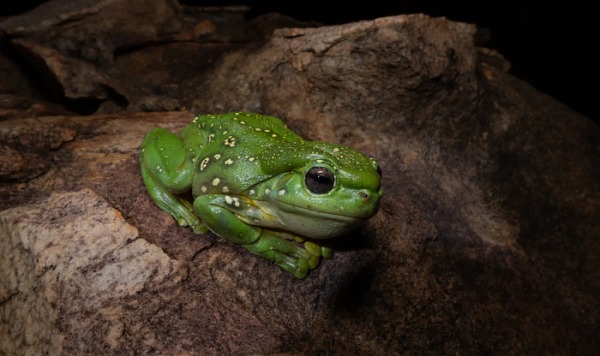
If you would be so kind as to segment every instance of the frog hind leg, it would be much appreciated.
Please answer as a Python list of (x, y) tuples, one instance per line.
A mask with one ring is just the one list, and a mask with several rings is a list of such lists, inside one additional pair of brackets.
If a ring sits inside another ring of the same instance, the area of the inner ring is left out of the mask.
[(187, 200), (176, 196), (191, 191), (193, 168), (193, 162), (188, 158), (183, 142), (179, 136), (161, 128), (157, 128), (150, 131), (146, 136), (141, 146), (140, 155), (141, 170), (144, 183), (152, 199), (156, 205), (173, 216), (180, 226), (190, 226), (194, 232), (200, 234), (206, 232), (207, 228), (194, 213), (192, 204)]
[(294, 236), (288, 233), (266, 229), (248, 224), (239, 218), (234, 212), (236, 203), (241, 204), (240, 200), (221, 195), (204, 195), (196, 198), (194, 202), (194, 208), (197, 214), (201, 216), (208, 228), (218, 235), (245, 248), (251, 252), (272, 261), (287, 271), (292, 273), (297, 278), (302, 279), (313, 269), (318, 266), (322, 254), (302, 247), (293, 242)]

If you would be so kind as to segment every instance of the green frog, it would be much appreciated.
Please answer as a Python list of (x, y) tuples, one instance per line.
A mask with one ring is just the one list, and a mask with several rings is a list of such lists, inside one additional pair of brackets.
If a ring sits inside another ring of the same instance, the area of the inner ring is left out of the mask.
[(278, 118), (259, 114), (235, 112), (224, 114), (198, 116), (178, 134), (159, 128), (152, 129), (144, 138), (140, 151), (141, 173), (150, 196), (157, 205), (175, 218), (179, 225), (189, 227), (199, 234), (209, 231), (275, 263), (299, 278), (303, 278), (320, 263), (321, 258), (331, 258), (332, 250), (318, 241), (343, 235), (356, 228), (377, 213), (382, 194), (380, 168), (375, 160), (345, 146), (323, 142), (305, 140), (291, 130)]

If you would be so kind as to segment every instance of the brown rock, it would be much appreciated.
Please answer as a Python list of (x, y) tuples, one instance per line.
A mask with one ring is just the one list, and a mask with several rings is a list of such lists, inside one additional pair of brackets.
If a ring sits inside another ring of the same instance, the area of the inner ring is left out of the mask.
[[(112, 112), (127, 109), (137, 111), (160, 111), (177, 110), (191, 101), (186, 98), (190, 86), (203, 82), (194, 75), (211, 64), (225, 51), (240, 47), (240, 43), (247, 43), (250, 39), (259, 37), (259, 32), (243, 20), (244, 12), (249, 9), (243, 6), (194, 8), (182, 7), (175, 0), (162, 0), (149, 3), (143, 0), (114, 1), (110, 0), (73, 2), (55, 0), (43, 4), (27, 13), (0, 21), (0, 34), (19, 55), (22, 61), (36, 72), (39, 80), (53, 99), (71, 104), (81, 102), (99, 106), (99, 112)], [(174, 88), (172, 83), (180, 83), (182, 89)], [(193, 77), (192, 83), (186, 83)]]
[[(69, 349), (69, 335), (102, 333), (96, 345), (105, 345), (116, 350), (125, 325), (122, 316), (123, 300), (144, 291), (155, 293), (177, 284), (185, 277), (186, 272), (180, 263), (171, 259), (159, 248), (138, 237), (137, 229), (126, 223), (119, 212), (111, 207), (93, 191), (85, 189), (77, 192), (51, 194), (49, 198), (37, 204), (10, 209), (0, 212), (0, 233), (2, 237), (0, 267), (2, 314), (0, 344), (4, 351), (12, 353), (34, 353), (43, 352), (57, 354)], [(81, 351), (84, 340), (78, 339), (76, 348)], [(131, 320), (126, 326), (135, 328), (138, 322)]]

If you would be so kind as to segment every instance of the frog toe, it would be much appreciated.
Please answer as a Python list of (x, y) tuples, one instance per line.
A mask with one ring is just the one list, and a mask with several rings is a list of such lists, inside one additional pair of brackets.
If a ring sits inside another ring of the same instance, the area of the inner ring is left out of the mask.
[(331, 258), (333, 254), (333, 249), (329, 247), (323, 246), (321, 246), (321, 256), (327, 259)]
[(287, 271), (292, 273), (295, 277), (300, 279), (305, 278), (307, 274), (318, 266), (320, 262), (320, 258), (315, 256), (311, 256), (307, 258), (300, 258), (281, 255), (282, 256), (281, 260), (275, 260), (276, 265), (277, 264)]
[(333, 249), (329, 248), (331, 247), (322, 246), (310, 241), (306, 241), (304, 244), (304, 248), (313, 256), (320, 258), (320, 257), (329, 258), (331, 257), (333, 253)]
[(309, 261), (305, 259), (289, 256), (280, 252), (276, 251), (268, 251), (263, 254), (263, 258), (264, 257), (272, 261), (288, 272), (292, 273), (295, 277), (300, 279), (305, 278), (308, 273), (311, 269)]
[(299, 259), (295, 261), (293, 268), (288, 270), (288, 271), (292, 273), (296, 278), (301, 279), (305, 278), (309, 271), (312, 269), (307, 261), (303, 259)]
[(207, 232), (208, 230), (208, 229), (204, 223), (200, 222), (198, 222), (198, 223), (192, 226), (192, 228), (195, 234), (203, 234)]
[(178, 225), (182, 227), (188, 227), (192, 228), (193, 232), (196, 234), (202, 234), (207, 233), (208, 229), (205, 224), (200, 221), (200, 220), (196, 218), (190, 219), (190, 217), (188, 216), (180, 216), (177, 220)]
[(313, 256), (315, 256), (320, 257), (321, 255), (320, 246), (312, 242), (308, 241), (307, 240), (304, 244), (304, 248)]
[(316, 268), (320, 263), (320, 257), (316, 256), (311, 256), (307, 261), (307, 263), (309, 267), (311, 270)]
[(295, 278), (302, 279), (306, 277), (309, 271), (309, 269), (307, 268), (303, 268), (301, 269), (297, 269), (297, 270), (292, 272)]
[(287, 270), (293, 274), (295, 278), (301, 279), (305, 278), (312, 269), (308, 261), (304, 259), (297, 259), (294, 264), (292, 268), (291, 268)]

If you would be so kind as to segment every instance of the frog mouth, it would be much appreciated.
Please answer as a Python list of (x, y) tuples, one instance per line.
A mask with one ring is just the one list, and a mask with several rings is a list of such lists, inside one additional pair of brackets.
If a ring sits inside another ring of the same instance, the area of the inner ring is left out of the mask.
[(313, 208), (309, 208), (303, 207), (289, 203), (279, 202), (280, 209), (283, 211), (288, 211), (291, 213), (301, 212), (304, 215), (309, 215), (313, 217), (318, 219), (319, 217), (328, 220), (337, 220), (351, 222), (356, 220), (363, 221), (367, 220), (369, 218), (363, 216), (347, 214), (339, 213), (333, 213), (320, 210)]
[(285, 230), (294, 232), (300, 235), (316, 239), (323, 239), (341, 236), (355, 229), (367, 221), (369, 217), (333, 213), (315, 209), (303, 207), (283, 202), (278, 202), (276, 212), (273, 213), (276, 217), (277, 223), (274, 227)]

